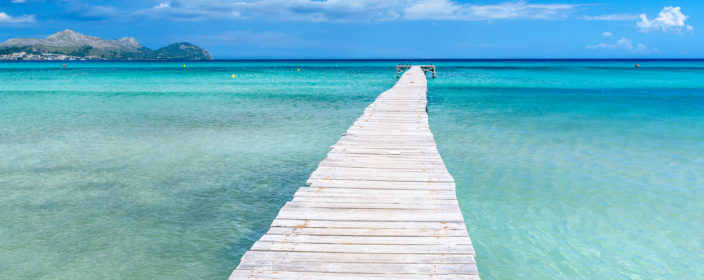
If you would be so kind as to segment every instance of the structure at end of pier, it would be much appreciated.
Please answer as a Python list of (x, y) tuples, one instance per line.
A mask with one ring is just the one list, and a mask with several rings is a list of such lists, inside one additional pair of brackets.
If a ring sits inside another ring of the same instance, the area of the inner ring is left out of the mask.
[[(434, 65), (430, 64), (428, 65), (423, 65), (419, 66), (423, 72), (424, 74), (428, 72), (432, 72), (432, 78), (435, 79), (436, 77), (436, 68)], [(413, 66), (411, 65), (397, 65), (396, 67), (397, 75), (397, 79), (400, 78), (400, 74), (409, 69)]]

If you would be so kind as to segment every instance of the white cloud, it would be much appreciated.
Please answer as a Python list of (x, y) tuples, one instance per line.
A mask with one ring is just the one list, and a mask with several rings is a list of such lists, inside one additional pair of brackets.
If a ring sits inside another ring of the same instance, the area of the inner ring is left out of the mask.
[(640, 43), (634, 45), (632, 40), (625, 38), (621, 38), (616, 42), (612, 44), (605, 43), (601, 43), (596, 45), (591, 45), (585, 46), (589, 49), (602, 49), (621, 50), (629, 52), (644, 52), (648, 49), (644, 44)]
[(161, 9), (168, 8), (170, 7), (170, 3), (166, 2), (163, 2), (153, 8), (155, 9)]
[(463, 4), (448, 0), (424, 0), (413, 3), (404, 9), (404, 19), (421, 20), (479, 20), (502, 19), (554, 19), (565, 18), (577, 6), (569, 4), (530, 4), (524, 1), (508, 2), (491, 5), (481, 5)]
[(684, 29), (693, 30), (693, 26), (685, 24), (685, 22), (688, 17), (682, 13), (680, 7), (667, 6), (662, 9), (656, 18), (649, 20), (645, 14), (640, 14), (640, 21), (636, 23), (641, 32), (658, 31), (669, 32), (671, 31), (676, 32), (680, 32)]
[(585, 21), (586, 20), (605, 21), (618, 21), (637, 20), (639, 17), (639, 15), (633, 14), (606, 14), (608, 15), (588, 16), (584, 16)]
[(0, 12), (0, 23), (30, 23), (35, 22), (35, 16), (33, 15), (13, 16), (11, 16), (3, 12)]
[(383, 1), (369, 0), (348, 1), (344, 0), (329, 0), (325, 1), (313, 0), (271, 0), (237, 1), (215, 0), (206, 2), (192, 0), (176, 2), (164, 2), (151, 9), (139, 11), (134, 14), (144, 16), (185, 20), (195, 20), (215, 18), (257, 19), (275, 21), (336, 21), (340, 22), (359, 21), (420, 20), (463, 20), (520, 19), (558, 19), (567, 17), (577, 5), (567, 4), (534, 4), (523, 1), (508, 2), (490, 5), (481, 5), (465, 4), (455, 0), (387, 0)]
[(611, 37), (614, 35), (610, 32), (604, 32), (600, 34), (602, 35), (600, 36), (605, 37)]
[(399, 19), (398, 6), (407, 0), (376, 1), (372, 0), (351, 1), (335, 0), (322, 1), (304, 0), (293, 0), (289, 1), (281, 0), (235, 1), (216, 0), (207, 2), (191, 1), (171, 2), (168, 6), (160, 4), (152, 9), (137, 11), (135, 15), (182, 20), (197, 20), (217, 18), (226, 19), (257, 19), (273, 21), (355, 21), (390, 20)]
[(25, 0), (13, 0), (10, 2), (15, 3), (23, 3), (27, 1)]
[(86, 20), (100, 21), (124, 16), (124, 12), (113, 6), (92, 5), (84, 4), (78, 4), (71, 7), (62, 15), (64, 18)]

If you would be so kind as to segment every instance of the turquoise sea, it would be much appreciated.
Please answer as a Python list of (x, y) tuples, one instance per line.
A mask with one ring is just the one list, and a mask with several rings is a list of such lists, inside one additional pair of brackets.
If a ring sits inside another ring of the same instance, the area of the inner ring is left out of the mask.
[[(226, 279), (246, 250), (266, 231), (279, 209), (305, 181), (340, 136), (378, 94), (395, 84), (395, 61), (218, 61), (206, 62), (162, 62), (65, 62), (0, 62), (0, 279)], [(457, 184), (457, 193), (476, 251), (482, 279), (704, 279), (704, 61), (420, 61), (438, 65), (438, 79), (428, 81), (430, 122), (440, 151)]]

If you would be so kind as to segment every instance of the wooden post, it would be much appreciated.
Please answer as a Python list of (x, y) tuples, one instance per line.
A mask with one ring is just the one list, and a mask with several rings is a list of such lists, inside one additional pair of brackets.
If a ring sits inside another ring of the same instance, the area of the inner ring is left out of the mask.
[(430, 64), (431, 65), (425, 65), (421, 66), (421, 69), (425, 72), (423, 73), (432, 72), (432, 78), (435, 79), (436, 77), (436, 67), (434, 65)]
[(413, 66), (409, 65), (398, 65), (396, 66), (397, 74), (397, 79), (399, 78), (401, 73), (402, 73), (406, 70), (411, 68)]

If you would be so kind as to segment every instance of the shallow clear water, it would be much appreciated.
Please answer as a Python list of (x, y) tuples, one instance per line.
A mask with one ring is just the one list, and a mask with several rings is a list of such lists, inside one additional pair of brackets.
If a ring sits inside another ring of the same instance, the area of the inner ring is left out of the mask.
[[(6, 278), (73, 279), (120, 278), (224, 279), (235, 268), (241, 255), (265, 232), (278, 210), (305, 181), (331, 146), (374, 98), (395, 83), (394, 62), (386, 61), (250, 62), (187, 62), (185, 69), (180, 62), (72, 62), (64, 70), (59, 63), (0, 63), (0, 270)], [(630, 62), (560, 62), (438, 61), (439, 78), (429, 82), (430, 120), (441, 153), (456, 181), (462, 209), (477, 252), (480, 272), (484, 279), (695, 279), (704, 277), (704, 158), (704, 62), (643, 62), (637, 71)]]

